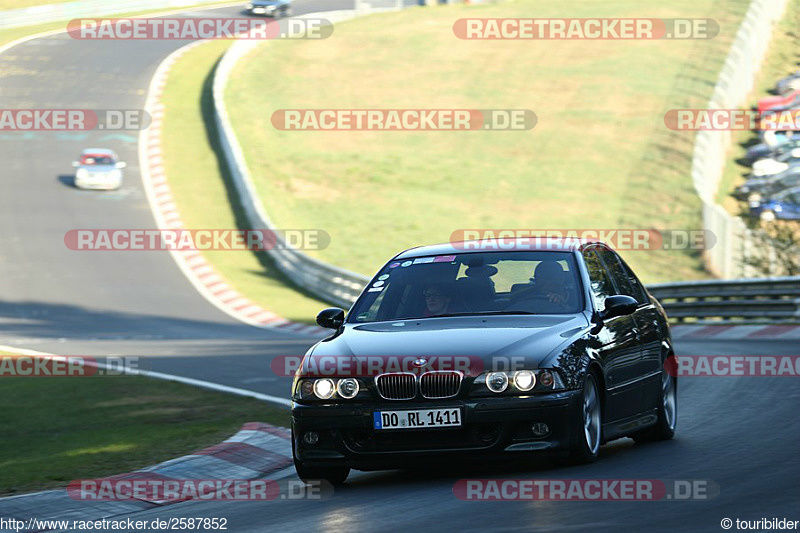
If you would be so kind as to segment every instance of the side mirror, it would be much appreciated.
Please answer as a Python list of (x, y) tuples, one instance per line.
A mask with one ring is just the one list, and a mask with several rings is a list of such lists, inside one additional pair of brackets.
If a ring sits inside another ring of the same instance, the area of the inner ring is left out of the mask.
[(80, 166), (80, 163), (77, 161), (73, 161), (71, 166), (76, 168)]
[(124, 162), (119, 162), (117, 163), (116, 164), (116, 168), (121, 169), (126, 168), (127, 164)]
[(628, 315), (634, 313), (638, 306), (638, 302), (633, 297), (625, 295), (614, 295), (605, 299), (605, 309), (600, 316), (603, 320), (619, 316)]
[(345, 311), (339, 308), (328, 308), (323, 310), (317, 315), (316, 320), (317, 324), (323, 328), (338, 329), (343, 325), (345, 317)]

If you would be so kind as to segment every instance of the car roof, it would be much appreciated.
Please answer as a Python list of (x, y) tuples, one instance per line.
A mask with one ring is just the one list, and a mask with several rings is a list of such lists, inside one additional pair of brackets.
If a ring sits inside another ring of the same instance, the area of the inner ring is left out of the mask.
[(578, 251), (591, 244), (595, 244), (607, 247), (602, 241), (592, 239), (576, 238), (561, 238), (531, 237), (529, 238), (505, 239), (489, 239), (455, 242), (423, 246), (412, 248), (398, 254), (394, 259), (399, 259), (440, 255), (454, 255), (467, 253), (506, 252), (521, 251), (564, 252)]

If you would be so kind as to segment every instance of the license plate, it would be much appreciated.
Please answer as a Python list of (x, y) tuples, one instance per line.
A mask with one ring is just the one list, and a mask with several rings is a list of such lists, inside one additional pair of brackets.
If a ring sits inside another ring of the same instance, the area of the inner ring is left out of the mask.
[(433, 427), (458, 427), (462, 425), (461, 408), (453, 408), (449, 409), (429, 409), (417, 410), (373, 412), (374, 429), (379, 430), (402, 429), (428, 428)]

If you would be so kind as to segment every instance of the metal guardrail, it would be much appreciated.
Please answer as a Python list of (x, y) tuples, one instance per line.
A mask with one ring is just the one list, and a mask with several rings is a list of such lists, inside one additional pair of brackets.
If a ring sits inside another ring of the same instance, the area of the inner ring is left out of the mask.
[(758, 319), (771, 321), (793, 321), (800, 322), (800, 276), (755, 279), (715, 280), (648, 285), (649, 292), (661, 302), (670, 318), (680, 322), (690, 319), (703, 320), (719, 319), (727, 322)]
[(120, 13), (151, 10), (162, 10), (187, 7), (204, 4), (218, 3), (222, 0), (118, 0), (111, 2), (104, 0), (80, 0), (78, 1), (42, 5), (16, 9), (0, 11), (0, 29), (5, 29), (65, 21), (77, 18), (96, 18)]

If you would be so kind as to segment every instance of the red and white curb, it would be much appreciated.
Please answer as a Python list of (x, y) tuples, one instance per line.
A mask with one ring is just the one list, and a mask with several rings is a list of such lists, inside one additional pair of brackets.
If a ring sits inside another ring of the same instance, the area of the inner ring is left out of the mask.
[(735, 340), (747, 339), (762, 340), (766, 339), (773, 340), (781, 340), (800, 339), (800, 325), (783, 325), (777, 324), (775, 325), (676, 325), (671, 327), (672, 338), (689, 340), (694, 339)]
[(111, 480), (130, 479), (156, 479), (166, 481), (192, 479), (243, 479), (274, 479), (275, 474), (282, 473), (278, 478), (290, 476), (294, 471), (281, 472), (293, 466), (290, 436), (290, 430), (261, 423), (254, 422), (246, 424), (233, 436), (221, 443), (185, 456), (167, 461), (151, 467), (106, 478)]
[[(165, 111), (161, 99), (170, 69), (181, 56), (206, 41), (195, 41), (173, 52), (160, 64), (150, 84), (145, 108), (152, 118), (152, 124), (141, 132), (139, 142), (139, 155), (142, 177), (147, 198), (159, 229), (184, 229), (182, 221), (169, 186), (164, 166), (162, 150), (162, 128)], [(208, 301), (227, 314), (252, 326), (263, 328), (273, 328), (285, 332), (317, 337), (324, 337), (329, 333), (317, 326), (293, 322), (274, 313), (251, 301), (229, 285), (199, 251), (171, 251), (172, 256), (183, 273), (192, 284)]]

